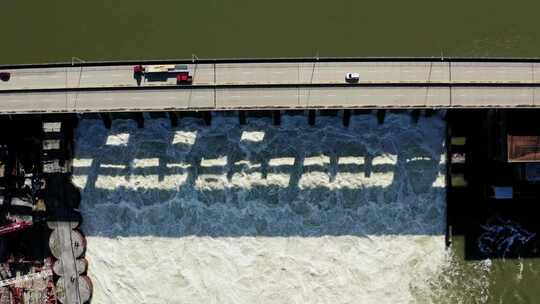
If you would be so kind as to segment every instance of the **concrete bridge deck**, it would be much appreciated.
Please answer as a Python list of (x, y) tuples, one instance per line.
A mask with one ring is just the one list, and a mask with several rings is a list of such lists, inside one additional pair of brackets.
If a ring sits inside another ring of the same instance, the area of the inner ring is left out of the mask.
[[(356, 72), (360, 74), (362, 83), (519, 83), (540, 83), (540, 63), (506, 62), (434, 62), (363, 62), (257, 63), (187, 64), (188, 68), (194, 76), (193, 85), (234, 85), (257, 84), (343, 84), (345, 73)], [(11, 70), (12, 78), (7, 82), (0, 82), (0, 90), (48, 89), (112, 87), (135, 87), (139, 86), (134, 78), (131, 65), (119, 65), (115, 66), (97, 66), (30, 68)], [(151, 86), (175, 85), (175, 79), (169, 77), (168, 81), (142, 81), (140, 87)]]
[(0, 94), (0, 112), (9, 114), (26, 113), (75, 113), (153, 111), (241, 110), (258, 109), (297, 109), (390, 108), (493, 107), (535, 107), (540, 105), (540, 88), (518, 87), (420, 87), (364, 87), (264, 88), (217, 88), (154, 90), (58, 92), (34, 93), (18, 93)]
[[(105, 112), (130, 111), (199, 110), (256, 109), (372, 108), (391, 107), (535, 107), (540, 104), (540, 62), (453, 62), (449, 61), (319, 62), (310, 62), (213, 63), (187, 64), (194, 77), (193, 85), (188, 87), (174, 87), (174, 79), (153, 82), (145, 81), (139, 83), (133, 78), (132, 65), (55, 67), (10, 69), (12, 76), (8, 82), (0, 82), (0, 113)], [(360, 83), (356, 85), (344, 85), (344, 75), (349, 72), (360, 73)]]

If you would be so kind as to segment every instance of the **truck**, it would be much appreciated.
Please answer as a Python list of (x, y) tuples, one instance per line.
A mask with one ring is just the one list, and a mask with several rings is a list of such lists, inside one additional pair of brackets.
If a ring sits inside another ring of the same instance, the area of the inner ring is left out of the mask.
[(176, 79), (178, 85), (187, 84), (191, 84), (193, 79), (191, 75), (187, 65), (136, 65), (133, 67), (134, 77), (139, 78), (144, 76), (147, 80), (154, 77), (158, 76), (162, 76), (167, 78), (170, 76), (174, 76)]

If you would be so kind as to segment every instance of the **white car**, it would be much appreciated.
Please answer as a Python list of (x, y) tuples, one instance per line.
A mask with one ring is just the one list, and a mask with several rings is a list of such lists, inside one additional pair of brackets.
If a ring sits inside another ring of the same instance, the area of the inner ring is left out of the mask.
[(358, 82), (360, 77), (359, 73), (347, 73), (345, 77), (346, 82), (352, 83), (357, 82)]

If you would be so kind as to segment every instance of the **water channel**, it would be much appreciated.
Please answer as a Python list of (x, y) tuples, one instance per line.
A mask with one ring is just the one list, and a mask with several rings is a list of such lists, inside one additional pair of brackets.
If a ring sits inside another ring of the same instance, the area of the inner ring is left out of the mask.
[(538, 57), (540, 53), (540, 32), (537, 27), (536, 12), (540, 7), (538, 1), (526, 0), (517, 3), (501, 0), (457, 1), (447, 2), (425, 0), (403, 1), (356, 1), (340, 0), (332, 1), (312, 0), (290, 1), (282, 0), (270, 1), (250, 0), (228, 1), (219, 0), (187, 1), (164, 0), (154, 4), (143, 0), (94, 1), (69, 0), (35, 1), (6, 1), (2, 6), (2, 42), (0, 50), (0, 64), (70, 61), (72, 57), (89, 60), (191, 58), (193, 54), (201, 58), (352, 56), (491, 56)]

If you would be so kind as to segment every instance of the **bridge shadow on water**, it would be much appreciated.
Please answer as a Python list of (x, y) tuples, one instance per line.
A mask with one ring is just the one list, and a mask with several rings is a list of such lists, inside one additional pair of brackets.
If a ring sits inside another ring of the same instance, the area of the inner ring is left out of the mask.
[(145, 236), (175, 237), (194, 236), (229, 237), (252, 236), (295, 236), (308, 237), (331, 236), (444, 235), (445, 226), (444, 149), (444, 122), (435, 117), (413, 124), (408, 116), (391, 114), (384, 125), (377, 125), (374, 117), (354, 116), (350, 128), (343, 128), (337, 118), (321, 118), (315, 127), (308, 126), (304, 117), (285, 117), (282, 126), (272, 126), (270, 120), (258, 119), (240, 127), (235, 118), (217, 117), (209, 128), (196, 120), (184, 119), (180, 127), (171, 128), (165, 119), (147, 120), (145, 128), (137, 129), (133, 121), (116, 119), (111, 130), (105, 129), (99, 120), (81, 120), (77, 133), (73, 180), (81, 189), (82, 198), (81, 207), (84, 219), (82, 228), (86, 235), (110, 237)]

